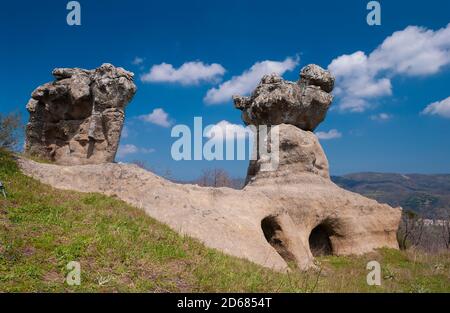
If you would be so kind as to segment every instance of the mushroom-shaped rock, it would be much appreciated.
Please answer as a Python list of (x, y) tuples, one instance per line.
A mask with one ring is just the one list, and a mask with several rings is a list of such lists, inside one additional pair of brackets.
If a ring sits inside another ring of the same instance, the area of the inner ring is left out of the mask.
[(334, 84), (334, 78), (329, 72), (316, 65), (308, 65), (301, 70), (299, 82), (293, 82), (287, 81), (276, 74), (265, 75), (250, 97), (242, 96), (233, 96), (235, 107), (242, 111), (242, 117), (244, 122), (248, 125), (267, 125), (290, 124), (307, 131), (313, 131), (324, 119), (331, 103), (333, 99), (331, 94)]

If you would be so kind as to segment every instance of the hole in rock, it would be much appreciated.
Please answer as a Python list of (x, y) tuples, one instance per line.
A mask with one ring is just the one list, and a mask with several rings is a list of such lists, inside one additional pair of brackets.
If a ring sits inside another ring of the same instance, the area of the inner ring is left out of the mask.
[(309, 243), (311, 252), (314, 257), (319, 256), (327, 255), (331, 255), (333, 251), (332, 246), (330, 239), (330, 235), (333, 233), (329, 226), (324, 224), (320, 224), (313, 229), (309, 237)]
[(265, 237), (268, 242), (280, 255), (286, 262), (290, 262), (295, 261), (294, 256), (288, 249), (287, 239), (279, 222), (278, 221), (276, 216), (268, 216), (261, 221), (261, 227), (263, 231)]

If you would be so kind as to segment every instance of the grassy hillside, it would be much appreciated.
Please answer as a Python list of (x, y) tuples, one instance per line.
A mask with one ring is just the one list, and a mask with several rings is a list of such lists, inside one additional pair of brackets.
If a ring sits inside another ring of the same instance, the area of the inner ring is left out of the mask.
[[(192, 239), (180, 236), (167, 227), (147, 216), (141, 211), (126, 204), (120, 200), (96, 194), (86, 194), (53, 189), (21, 174), (10, 154), (0, 151), (0, 179), (7, 186), (8, 198), (0, 197), (0, 292), (63, 291), (79, 291), (88, 292), (103, 291), (140, 292), (230, 292), (319, 292), (379, 292), (383, 291), (416, 292), (449, 291), (450, 254), (426, 255), (413, 251), (403, 252), (385, 249), (360, 257), (325, 257), (318, 259), (321, 270), (304, 273), (294, 270), (288, 274), (277, 273), (237, 258), (230, 257), (211, 249)], [(366, 281), (366, 263), (371, 260), (377, 260), (381, 263), (383, 279), (381, 287), (367, 286)], [(65, 266), (71, 261), (81, 262), (81, 286), (68, 286), (64, 281), (68, 271)]]
[(380, 202), (387, 203), (393, 206), (401, 206), (406, 210), (411, 210), (425, 217), (430, 218), (438, 217), (446, 210), (450, 211), (450, 174), (431, 175), (411, 174), (404, 175), (400, 174), (380, 173), (358, 173), (341, 176), (332, 177), (333, 181), (340, 186), (346, 189), (366, 196), (375, 199)]

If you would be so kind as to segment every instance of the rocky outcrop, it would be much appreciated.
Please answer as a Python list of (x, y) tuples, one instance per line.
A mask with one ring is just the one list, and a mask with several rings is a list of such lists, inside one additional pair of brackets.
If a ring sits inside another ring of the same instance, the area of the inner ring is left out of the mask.
[[(300, 268), (311, 266), (314, 255), (327, 254), (337, 255), (368, 252), (375, 248), (384, 247), (398, 248), (396, 234), (401, 216), (401, 209), (390, 207), (351, 193), (333, 184), (330, 179), (328, 161), (318, 139), (312, 131), (317, 127), (324, 118), (332, 100), (331, 94), (334, 84), (334, 79), (329, 72), (315, 65), (309, 65), (301, 70), (300, 78), (297, 83), (285, 81), (277, 75), (265, 75), (250, 97), (234, 96), (235, 106), (241, 110), (244, 122), (253, 125), (266, 125), (270, 133), (265, 137), (257, 127), (255, 139), (264, 136), (264, 150), (260, 152), (260, 145), (255, 142), (257, 159), (250, 162), (244, 191), (256, 190), (282, 205), (282, 209), (275, 210), (263, 219), (262, 226), (266, 239), (285, 260), (293, 260)], [(270, 164), (276, 156), (277, 166), (270, 170)]]
[(198, 239), (208, 246), (277, 270), (286, 270), (289, 264), (295, 264), (303, 270), (314, 266), (314, 257), (322, 254), (344, 255), (365, 253), (381, 247), (398, 248), (396, 236), (402, 209), (388, 206), (340, 188), (330, 180), (327, 158), (316, 136), (311, 132), (324, 117), (331, 102), (331, 94), (334, 80), (329, 73), (317, 66), (311, 65), (303, 69), (299, 83), (286, 82), (274, 75), (265, 76), (251, 97), (235, 97), (236, 106), (243, 111), (243, 117), (247, 124), (259, 125), (269, 122), (270, 134), (278, 134), (280, 140), (266, 140), (268, 151), (278, 150), (278, 166), (271, 171), (262, 170), (268, 159), (260, 156), (250, 163), (246, 185), (242, 191), (228, 188), (212, 188), (178, 184), (168, 181), (134, 165), (111, 163), (107, 164), (76, 166), (62, 166), (38, 163), (25, 159), (18, 160), (25, 173), (57, 188), (114, 195), (144, 210), (151, 216), (167, 224), (175, 230)]
[(331, 94), (334, 84), (334, 79), (329, 72), (324, 70), (316, 65), (309, 65), (301, 70), (299, 82), (294, 82), (286, 81), (276, 74), (265, 75), (250, 97), (244, 96), (233, 96), (235, 107), (242, 111), (242, 119), (248, 125), (267, 125), (290, 124), (298, 127), (304, 130), (313, 131), (324, 119), (333, 98)]
[(304, 173), (311, 173), (330, 180), (328, 160), (321, 146), (317, 137), (311, 132), (302, 130), (292, 125), (284, 124), (272, 126), (268, 138), (272, 137), (274, 132), (279, 136), (278, 151), (278, 165), (275, 171), (262, 171), (261, 169), (265, 163), (269, 163), (271, 160), (267, 158), (258, 158), (255, 160), (251, 160), (247, 174), (247, 183), (260, 184), (273, 184), (280, 183), (295, 182), (298, 176)]
[(130, 204), (143, 210), (152, 217), (170, 226), (173, 230), (200, 240), (207, 246), (237, 257), (246, 259), (266, 267), (282, 271), (288, 269), (288, 263), (295, 264), (303, 270), (314, 266), (314, 256), (322, 254), (345, 255), (366, 253), (381, 247), (398, 248), (396, 233), (401, 211), (340, 188), (328, 179), (308, 171), (298, 174), (295, 180), (285, 181), (281, 178), (269, 184), (258, 179), (241, 190), (226, 188), (215, 188), (178, 184), (166, 180), (133, 164), (123, 164), (113, 163), (77, 166), (63, 166), (39, 163), (22, 158), (19, 162), (24, 173), (56, 188), (86, 192), (97, 192), (120, 198)]
[(136, 92), (136, 87), (133, 81), (133, 74), (121, 68), (117, 68), (110, 64), (105, 64), (94, 70), (87, 70), (75, 68), (57, 68), (52, 72), (56, 80), (38, 87), (32, 94), (27, 106), (30, 116), (26, 129), (25, 153), (53, 161), (59, 164), (71, 165), (82, 164), (96, 164), (114, 161), (119, 142), (125, 116), (124, 109)]

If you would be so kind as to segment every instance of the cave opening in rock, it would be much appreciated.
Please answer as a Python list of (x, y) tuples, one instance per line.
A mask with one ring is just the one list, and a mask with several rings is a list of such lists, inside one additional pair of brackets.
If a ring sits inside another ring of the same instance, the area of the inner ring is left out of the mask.
[(331, 228), (325, 224), (320, 224), (313, 229), (309, 237), (309, 243), (311, 252), (314, 257), (328, 255), (332, 255), (333, 251), (330, 236), (332, 232)]
[(288, 250), (287, 239), (279, 222), (277, 219), (277, 216), (268, 216), (261, 221), (261, 227), (263, 231), (265, 237), (268, 242), (280, 255), (285, 261), (290, 262), (295, 260), (294, 255)]

